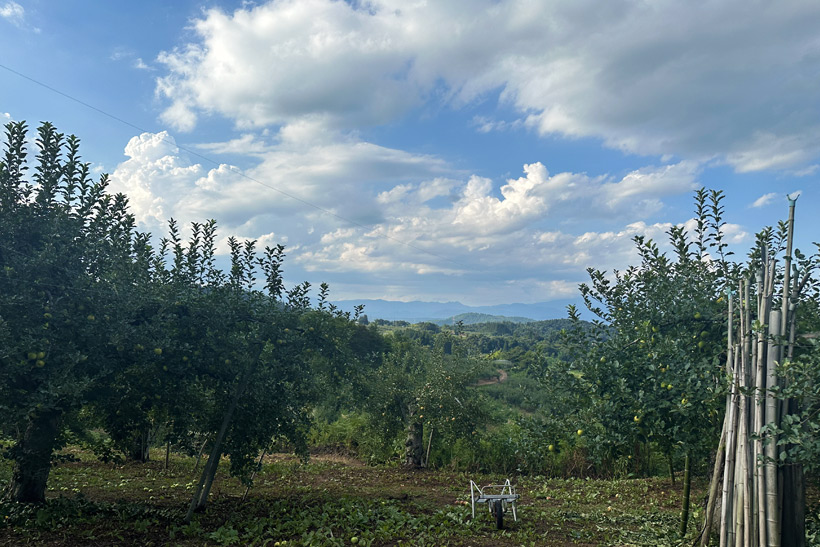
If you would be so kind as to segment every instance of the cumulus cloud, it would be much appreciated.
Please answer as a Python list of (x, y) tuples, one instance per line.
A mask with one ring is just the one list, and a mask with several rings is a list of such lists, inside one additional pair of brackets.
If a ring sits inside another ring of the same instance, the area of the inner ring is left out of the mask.
[(144, 62), (142, 58), (138, 57), (134, 60), (134, 61), (132, 65), (134, 68), (141, 70), (155, 70), (150, 66)]
[(524, 166), (525, 176), (510, 180), (500, 189), (501, 197), (492, 196), (490, 181), (474, 177), (467, 183), (462, 198), (457, 202), (453, 224), (464, 228), (467, 234), (504, 233), (524, 227), (536, 219), (552, 213), (559, 207), (562, 220), (596, 217), (610, 218), (645, 217), (657, 212), (662, 208), (660, 197), (685, 193), (696, 187), (695, 181), (698, 171), (695, 165), (686, 162), (655, 168), (645, 168), (631, 172), (618, 181), (605, 177), (590, 177), (585, 174), (561, 173), (551, 175), (541, 162)]
[(778, 195), (777, 193), (768, 193), (761, 196), (754, 201), (749, 207), (758, 208), (763, 207), (771, 203)]
[(243, 172), (228, 164), (217, 164), (212, 168), (205, 167), (176, 146), (174, 138), (164, 131), (156, 134), (145, 133), (130, 140), (124, 151), (128, 159), (120, 164), (112, 175), (112, 189), (127, 193), (138, 221), (157, 230), (171, 215), (186, 221), (217, 218), (231, 227), (243, 228), (246, 237), (256, 237), (262, 219), (311, 216), (326, 222), (342, 218), (363, 223), (378, 221), (381, 215), (377, 199), (378, 190), (412, 180), (455, 172), (434, 156), (412, 154), (359, 141), (310, 144), (292, 138), (288, 140), (279, 139), (275, 145), (248, 136), (223, 143), (204, 144), (197, 147), (211, 153), (228, 153), (255, 150), (260, 162), (254, 167)]
[(126, 146), (124, 152), (128, 159), (117, 167), (111, 178), (111, 190), (125, 193), (129, 198), (131, 209), (137, 220), (145, 229), (162, 232), (168, 219), (177, 215), (178, 208), (188, 205), (191, 190), (197, 188), (197, 181), (210, 176), (200, 165), (190, 163), (180, 156), (174, 138), (164, 131), (156, 134), (145, 133), (132, 138)]
[(697, 161), (715, 157), (741, 171), (800, 169), (820, 155), (820, 136), (816, 92), (820, 79), (817, 31), (820, 20), (820, 4), (791, 1), (750, 6), (741, 0), (692, 4), (627, 0), (602, 5), (585, 0), (568, 3), (485, 0), (407, 3), (396, 0), (376, 0), (364, 3), (327, 0), (280, 0), (257, 6), (247, 6), (230, 13), (212, 8), (192, 23), (195, 40), (158, 56), (166, 72), (158, 79), (157, 92), (167, 103), (162, 119), (181, 130), (192, 130), (201, 115), (224, 115), (243, 128), (297, 124), (306, 119), (332, 129), (344, 130), (394, 121), (418, 105), (434, 103), (454, 106), (498, 100), (518, 113), (514, 120), (476, 118), (477, 131), (512, 130), (525, 126), (543, 134), (598, 138), (607, 146), (642, 155), (670, 154)]
[(21, 5), (15, 2), (11, 1), (0, 6), (0, 16), (15, 25), (15, 26), (22, 27), (25, 19), (25, 10)]
[[(495, 287), (499, 277), (508, 276), (510, 281), (548, 276), (550, 281), (583, 278), (583, 270), (592, 263), (600, 267), (622, 267), (635, 255), (631, 238), (638, 234), (661, 239), (671, 225), (631, 222), (621, 230), (610, 232), (591, 232), (578, 235), (550, 226), (571, 225), (573, 219), (603, 217), (615, 224), (633, 216), (654, 212), (658, 197), (689, 193), (697, 170), (687, 164), (641, 169), (618, 179), (571, 173), (550, 174), (542, 163), (524, 165), (524, 176), (509, 180), (496, 191), (492, 180), (473, 175), (465, 179), (437, 178), (414, 183), (401, 184), (379, 194), (377, 201), (382, 207), (382, 220), (370, 229), (350, 228), (327, 234), (307, 252), (295, 258), (307, 269), (374, 273), (407, 270), (422, 273), (434, 272), (455, 277), (485, 272), (489, 277), (488, 283)], [(531, 300), (556, 298), (555, 286), (528, 284)], [(646, 179), (646, 185), (637, 184), (639, 179)]]
[(191, 128), (197, 110), (215, 111), (235, 119), (240, 127), (252, 127), (286, 123), (306, 116), (323, 118), (330, 126), (348, 126), (364, 122), (381, 123), (388, 121), (418, 102), (418, 93), (407, 77), (407, 54), (396, 54), (397, 44), (389, 26), (385, 26), (365, 9), (357, 9), (346, 3), (321, 0), (302, 0), (279, 2), (238, 10), (230, 16), (215, 8), (193, 24), (201, 41), (160, 55), (158, 60), (168, 68), (168, 75), (158, 80), (157, 92), (171, 100), (173, 105), (162, 115), (164, 120), (181, 129)]
[[(497, 303), (514, 299), (533, 301), (557, 298), (584, 277), (583, 272), (590, 263), (602, 268), (622, 267), (635, 255), (631, 239), (636, 233), (659, 239), (670, 225), (643, 221), (658, 212), (664, 198), (688, 194), (695, 185), (699, 169), (689, 162), (640, 168), (619, 177), (566, 172), (551, 174), (543, 163), (526, 164), (520, 177), (497, 181), (456, 170), (439, 158), (384, 147), (351, 138), (313, 139), (317, 127), (309, 124), (266, 136), (246, 134), (226, 142), (197, 145), (208, 154), (252, 153), (258, 164), (243, 172), (227, 163), (209, 165), (180, 147), (168, 132), (146, 133), (132, 138), (124, 150), (126, 158), (112, 174), (112, 190), (126, 192), (141, 227), (161, 235), (170, 216), (183, 223), (217, 218), (222, 234), (259, 239), (261, 245), (294, 241), (288, 261), (304, 271), (334, 275), (355, 285), (356, 276), (367, 275), (373, 290), (410, 290), (412, 277), (441, 279), (440, 288), (458, 289), (458, 279), (475, 276)], [(590, 217), (618, 229), (574, 233)]]

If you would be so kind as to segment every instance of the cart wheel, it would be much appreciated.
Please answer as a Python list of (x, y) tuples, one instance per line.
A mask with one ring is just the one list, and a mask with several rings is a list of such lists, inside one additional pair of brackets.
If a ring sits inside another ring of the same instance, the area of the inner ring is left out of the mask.
[(496, 526), (498, 530), (503, 530), (503, 509), (502, 500), (498, 500), (494, 500), (493, 505), (493, 510), (492, 510), (494, 517), (495, 515)]

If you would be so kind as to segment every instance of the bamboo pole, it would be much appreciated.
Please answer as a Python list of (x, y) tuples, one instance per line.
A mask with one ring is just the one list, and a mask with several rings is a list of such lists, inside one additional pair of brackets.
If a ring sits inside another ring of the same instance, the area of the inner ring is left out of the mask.
[[(764, 455), (763, 439), (759, 434), (766, 422), (765, 412), (767, 403), (766, 380), (768, 372), (774, 365), (768, 350), (768, 334), (766, 330), (766, 325), (761, 324), (757, 333), (756, 370), (754, 386), (754, 391), (756, 403), (754, 407), (754, 423), (753, 430), (757, 435), (754, 444), (753, 460), (755, 481), (754, 496), (757, 518), (753, 535), (756, 536), (754, 543), (762, 547), (767, 547), (767, 503), (765, 470), (762, 466)], [(757, 316), (760, 323), (769, 318), (769, 314), (772, 304), (776, 262), (766, 257), (762, 274), (758, 279), (758, 287), (759, 291)]]
[(251, 475), (251, 476), (241, 500), (243, 502), (245, 501), (248, 495), (256, 475), (258, 471), (262, 468), (262, 464), (265, 456), (270, 445), (266, 445), (262, 452), (258, 461)]
[[(748, 358), (742, 362), (743, 376), (743, 388), (741, 403), (741, 418), (740, 439), (742, 471), (739, 477), (743, 492), (741, 508), (742, 509), (743, 543), (744, 547), (751, 547), (754, 543), (753, 527), (754, 523), (752, 512), (753, 508), (753, 478), (752, 443), (750, 443), (750, 433), (752, 413), (753, 398), (747, 394), (753, 386), (753, 366), (754, 360)], [(752, 345), (752, 333), (750, 327), (751, 323), (747, 321), (747, 345), (752, 351), (756, 350), (756, 345)], [(749, 300), (747, 297), (747, 312), (750, 316), (749, 305)], [(750, 283), (746, 284), (746, 292), (750, 291)]]
[[(766, 543), (767, 547), (780, 547), (781, 524), (778, 506), (776, 455), (777, 435), (771, 435), (767, 438), (766, 451), (766, 461), (764, 469), (766, 500), (766, 524), (767, 528)], [(765, 423), (777, 423), (777, 402), (771, 390), (777, 386), (777, 377), (775, 367), (776, 361), (781, 352), (780, 346), (770, 342), (768, 353), (768, 373), (766, 377), (766, 387), (767, 391), (765, 411)], [(781, 310), (771, 310), (769, 322), (771, 335), (777, 337), (781, 335)]]
[(432, 441), (433, 433), (434, 429), (435, 428), (431, 427), (426, 454), (423, 467), (428, 467), (429, 458)]
[(736, 517), (739, 505), (739, 487), (737, 479), (739, 470), (738, 446), (740, 423), (740, 403), (742, 395), (740, 390), (743, 373), (742, 364), (746, 350), (745, 335), (749, 321), (745, 312), (748, 299), (748, 282), (741, 279), (738, 283), (739, 307), (739, 334), (730, 375), (730, 382), (729, 407), (727, 412), (729, 428), (728, 433), (722, 502), (721, 521), (721, 532), (720, 547), (729, 547), (736, 544), (737, 521)]
[(732, 520), (735, 492), (735, 484), (736, 448), (737, 436), (736, 432), (739, 401), (739, 393), (736, 380), (739, 367), (739, 351), (734, 354), (731, 378), (730, 392), (727, 396), (727, 409), (724, 420), (726, 425), (727, 433), (722, 494), (720, 537), (720, 547), (727, 547), (733, 544), (733, 529), (730, 524)]
[(701, 547), (705, 547), (708, 545), (714, 518), (715, 504), (717, 500), (718, 486), (720, 478), (723, 473), (726, 446), (727, 428), (727, 420), (724, 419), (722, 430), (717, 452), (716, 452), (713, 471), (707, 504), (704, 525), (701, 531), (700, 543)]
[[(797, 197), (793, 198), (787, 196), (789, 203), (789, 217), (787, 223), (787, 243), (784, 260), (784, 265), (782, 295), (780, 324), (778, 331), (783, 334), (787, 333), (789, 321), (789, 294), (793, 246), (794, 216), (795, 208)], [(782, 348), (778, 360), (782, 361), (783, 357)]]
[[(729, 392), (727, 393), (726, 408), (724, 415), (724, 447), (722, 466), (723, 472), (721, 494), (721, 509), (719, 535), (719, 544), (723, 547), (727, 546), (727, 536), (726, 517), (731, 511), (728, 493), (732, 491), (732, 487), (729, 483), (731, 479), (734, 460), (734, 395), (735, 391), (734, 374), (736, 354), (733, 340), (734, 320), (734, 300), (732, 291), (730, 286), (727, 290), (728, 309), (727, 328), (727, 358), (726, 369), (727, 375), (730, 380)], [(703, 547), (708, 543), (710, 531), (709, 514), (707, 512), (707, 520), (701, 543)]]
[[(758, 432), (762, 428), (764, 417), (764, 394), (760, 387), (765, 384), (764, 373), (766, 352), (764, 348), (766, 339), (762, 327), (757, 332), (753, 363), (754, 369), (753, 381), (752, 432)], [(762, 439), (758, 437), (753, 441), (752, 452), (754, 491), (754, 509), (757, 519), (754, 524), (758, 531), (764, 530), (766, 525), (765, 510), (765, 498), (760, 494), (765, 488), (764, 478), (759, 465), (760, 456), (763, 451)], [(758, 318), (762, 317), (759, 312), (766, 307), (767, 300), (765, 288), (767, 287), (769, 275), (768, 268), (758, 270), (757, 279), (757, 294)], [(758, 542), (761, 537), (765, 538), (765, 534), (761, 533), (753, 543), (762, 547), (766, 547)]]

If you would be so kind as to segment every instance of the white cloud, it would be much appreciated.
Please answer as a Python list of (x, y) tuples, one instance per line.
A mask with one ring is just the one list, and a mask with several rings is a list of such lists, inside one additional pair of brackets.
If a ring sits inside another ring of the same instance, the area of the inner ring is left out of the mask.
[(396, 54), (397, 43), (390, 27), (364, 10), (358, 10), (345, 3), (320, 0), (292, 0), (239, 10), (230, 16), (216, 9), (207, 11), (204, 18), (196, 21), (193, 26), (201, 41), (160, 55), (158, 60), (168, 68), (169, 74), (158, 81), (158, 93), (169, 98), (173, 105), (162, 114), (165, 121), (181, 129), (189, 129), (195, 109), (218, 112), (235, 119), (240, 127), (255, 127), (288, 123), (306, 116), (322, 116), (330, 126), (350, 127), (351, 120), (381, 123), (388, 121), (418, 102), (420, 96), (406, 77), (407, 54)]
[(645, 217), (662, 209), (661, 197), (685, 193), (694, 189), (698, 171), (695, 165), (687, 162), (662, 167), (645, 168), (631, 172), (618, 181), (603, 177), (590, 177), (584, 174), (568, 173), (550, 174), (541, 162), (524, 166), (525, 176), (510, 180), (500, 189), (501, 197), (492, 196), (490, 181), (475, 177), (468, 182), (461, 199), (457, 202), (453, 225), (462, 227), (469, 234), (504, 233), (521, 228), (546, 215), (559, 215), (563, 221), (570, 219)]
[(142, 58), (138, 57), (134, 61), (132, 65), (135, 68), (141, 70), (154, 70), (154, 68), (145, 63)]
[(377, 195), (381, 188), (397, 186), (407, 181), (455, 172), (436, 157), (412, 154), (359, 141), (347, 141), (314, 145), (294, 140), (280, 140), (274, 145), (265, 143), (250, 135), (229, 142), (198, 145), (201, 149), (216, 153), (246, 153), (253, 149), (261, 163), (243, 173), (225, 163), (209, 169), (193, 161), (177, 147), (174, 138), (165, 132), (154, 134), (146, 133), (131, 139), (124, 151), (128, 159), (119, 165), (112, 176), (112, 189), (128, 193), (137, 220), (154, 230), (160, 230), (170, 216), (186, 221), (216, 218), (230, 228), (242, 228), (242, 237), (252, 237), (265, 232), (262, 227), (274, 215), (293, 218), (318, 218), (321, 223), (337, 222), (340, 217), (362, 223), (378, 222), (381, 215)]
[(133, 49), (123, 46), (118, 46), (114, 48), (109, 56), (109, 59), (116, 62), (125, 61), (129, 62), (131, 67), (138, 70), (143, 70), (152, 71), (156, 69), (148, 64), (140, 57), (137, 54)]
[(10, 113), (4, 112), (0, 112), (0, 118), (3, 118), (4, 123), (5, 122), (12, 121), (12, 117)]
[(796, 199), (802, 194), (802, 190), (797, 190), (787, 194), (775, 193), (775, 192), (764, 194), (754, 201), (749, 207), (752, 208), (760, 208), (768, 205), (778, 199), (780, 202), (785, 204), (789, 197)]
[[(646, 224), (642, 219), (655, 214), (665, 198), (690, 193), (699, 171), (689, 162), (638, 169), (619, 178), (566, 172), (551, 175), (542, 163), (525, 164), (523, 174), (502, 183), (455, 170), (439, 158), (387, 148), (335, 134), (313, 141), (315, 126), (308, 125), (267, 137), (249, 133), (227, 142), (198, 145), (210, 153), (247, 154), (250, 149), (259, 162), (244, 175), (226, 163), (207, 168), (180, 149), (168, 132), (139, 134), (127, 143), (124, 160), (112, 174), (112, 190), (126, 192), (141, 228), (163, 235), (168, 217), (173, 217), (184, 224), (214, 218), (220, 222), (220, 235), (260, 239), (260, 245), (290, 241), (299, 242), (289, 249), (289, 263), (309, 273), (334, 275), (342, 287), (356, 283), (356, 276), (368, 276), (374, 286), (411, 291), (414, 277), (443, 279), (441, 287), (459, 288), (455, 280), (478, 276), (488, 301), (553, 299), (584, 278), (583, 270), (592, 263), (601, 268), (623, 267), (635, 255), (631, 238), (639, 233), (658, 238), (669, 228), (664, 224)], [(572, 233), (592, 217), (622, 228), (611, 231)]]
[[(124, 151), (128, 159), (117, 167), (111, 178), (111, 190), (125, 193), (129, 198), (132, 212), (139, 223), (145, 228), (154, 232), (163, 233), (168, 219), (177, 215), (178, 209), (189, 203), (190, 192), (199, 178), (210, 175), (200, 166), (190, 164), (181, 158), (173, 137), (164, 131), (156, 134), (145, 133), (130, 140)], [(203, 219), (183, 219), (187, 220), (205, 220)]]
[(514, 120), (475, 118), (478, 131), (509, 130), (525, 125), (543, 134), (598, 138), (608, 146), (643, 155), (671, 154), (697, 161), (715, 157), (740, 171), (800, 169), (820, 155), (820, 130), (815, 90), (820, 86), (820, 45), (816, 31), (820, 22), (820, 3), (790, 1), (752, 6), (740, 0), (691, 4), (626, 0), (602, 5), (585, 0), (570, 3), (487, 0), (407, 3), (396, 0), (374, 0), (366, 3), (325, 0), (281, 0), (228, 13), (212, 8), (192, 24), (197, 40), (161, 54), (158, 59), (167, 72), (158, 80), (157, 93), (169, 102), (162, 119), (181, 130), (192, 130), (200, 115), (224, 115), (243, 128), (297, 124), (306, 119), (328, 128), (348, 130), (365, 125), (392, 122), (426, 101), (457, 106), (495, 99), (517, 112)]
[(517, 119), (510, 122), (502, 120), (491, 119), (491, 118), (484, 116), (475, 116), (472, 122), (476, 129), (480, 133), (489, 133), (495, 131), (505, 131), (514, 130), (522, 128), (525, 124), (524, 120), (520, 119)]
[[(688, 164), (640, 169), (619, 180), (606, 177), (591, 178), (583, 174), (563, 173), (550, 175), (544, 165), (537, 163), (524, 166), (525, 176), (508, 180), (496, 197), (492, 180), (476, 176), (463, 180), (440, 178), (398, 185), (378, 195), (383, 219), (369, 230), (350, 228), (327, 234), (309, 252), (294, 258), (305, 267), (348, 272), (397, 272), (408, 269), (418, 272), (436, 271), (462, 277), (485, 271), (492, 284), (502, 277), (510, 281), (540, 277), (543, 282), (564, 281), (582, 278), (584, 269), (591, 264), (604, 268), (623, 267), (635, 254), (631, 238), (638, 233), (662, 240), (670, 225), (634, 223), (617, 232), (592, 232), (578, 236), (563, 230), (544, 229), (552, 225), (578, 225), (582, 219), (607, 218), (612, 222), (646, 212), (646, 201), (656, 203), (659, 197), (690, 192), (696, 171)], [(547, 299), (546, 293), (557, 294), (554, 287), (543, 286), (527, 300)], [(427, 264), (426, 271), (418, 264)]]
[(771, 203), (779, 194), (775, 193), (768, 193), (761, 196), (754, 201), (749, 207), (758, 208), (763, 207)]
[(21, 27), (23, 26), (25, 17), (25, 10), (21, 5), (15, 2), (11, 1), (0, 6), (0, 17), (4, 18), (16, 26)]
[(803, 177), (813, 175), (820, 170), (820, 164), (813, 164), (804, 168), (792, 171), (789, 173), (796, 177)]

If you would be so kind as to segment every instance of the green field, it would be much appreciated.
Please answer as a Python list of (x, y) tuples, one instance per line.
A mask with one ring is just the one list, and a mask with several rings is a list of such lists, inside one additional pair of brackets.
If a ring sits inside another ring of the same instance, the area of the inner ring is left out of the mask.
[[(504, 530), (499, 532), (484, 505), (474, 521), (469, 514), (469, 479), (485, 485), (505, 477), (432, 470), (406, 470), (396, 467), (371, 467), (344, 456), (316, 456), (306, 465), (293, 457), (279, 454), (267, 457), (245, 501), (241, 501), (246, 487), (220, 471), (206, 512), (196, 515), (189, 526), (182, 523), (196, 478), (193, 459), (172, 455), (168, 470), (164, 469), (164, 454), (157, 450), (147, 464), (112, 465), (96, 461), (90, 454), (74, 449), (63, 451), (78, 459), (55, 465), (49, 481), (48, 502), (43, 506), (0, 505), (0, 545), (278, 545), (354, 545), (394, 545), (676, 545), (680, 508), (680, 480), (673, 488), (668, 478), (617, 480), (553, 479), (538, 476), (512, 477), (521, 496), (516, 523), (507, 513)], [(703, 499), (706, 480), (695, 480), (693, 499)], [(10, 467), (3, 463), (1, 478), (4, 484), (9, 478)], [(692, 520), (691, 534), (700, 519)]]

